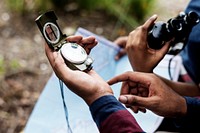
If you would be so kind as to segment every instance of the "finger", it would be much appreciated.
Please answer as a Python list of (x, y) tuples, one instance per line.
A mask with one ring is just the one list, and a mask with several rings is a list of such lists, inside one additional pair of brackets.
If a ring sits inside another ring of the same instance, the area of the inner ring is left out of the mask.
[[(153, 25), (156, 19), (157, 19), (157, 15), (154, 15), (152, 16), (141, 26), (139, 28), (143, 29), (138, 31), (140, 32), (139, 33), (141, 34), (135, 34), (138, 36), (135, 36), (136, 39), (139, 38), (142, 40), (139, 42), (146, 40), (147, 38), (147, 34), (149, 30)], [(147, 46), (144, 42), (143, 44)], [(141, 37), (139, 36), (144, 35)], [(136, 31), (138, 29), (137, 27)]]
[(118, 60), (126, 54), (126, 50), (124, 49), (120, 49), (120, 50), (116, 56), (115, 55), (115, 60)]
[(88, 36), (90, 37), (83, 38), (81, 41), (82, 44), (90, 44), (95, 42), (96, 40), (96, 38), (92, 36)]
[(138, 93), (142, 94), (141, 95), (141, 96), (146, 97), (147, 97), (149, 93), (149, 89), (145, 86), (141, 84), (139, 84), (138, 87)]
[(83, 37), (78, 35), (76, 36), (69, 36), (65, 39), (69, 42), (74, 42), (78, 43), (81, 42), (82, 38), (83, 40)]
[(138, 86), (139, 85), (135, 82), (129, 81), (128, 84), (131, 88), (137, 88)]
[(45, 46), (45, 53), (51, 65), (53, 64), (54, 60), (55, 56), (54, 58), (53, 50), (49, 48), (49, 47), (46, 43)]
[(133, 95), (120, 95), (119, 100), (121, 103), (130, 105), (131, 106), (139, 106), (149, 109), (147, 108), (152, 105), (149, 104), (151, 98), (142, 97)]
[(59, 62), (57, 61), (61, 62), (61, 63), (66, 65), (63, 58), (60, 53), (61, 52), (58, 52), (54, 50), (52, 50), (46, 43), (45, 48), (45, 52), (48, 59), (52, 67), (54, 67), (55, 63)]
[(122, 36), (124, 37), (120, 37), (115, 40), (114, 43), (117, 45), (121, 48), (115, 57), (115, 60), (118, 60), (126, 54), (126, 52), (125, 48), (128, 38), (128, 36)]
[(139, 87), (138, 89), (138, 93), (143, 97), (147, 97), (149, 93), (149, 92), (148, 88), (143, 88)]
[(138, 113), (139, 111), (139, 107), (137, 106), (132, 106), (128, 107), (135, 113)]
[(125, 73), (118, 75), (114, 77), (108, 81), (107, 81), (109, 85), (111, 85), (115, 84), (119, 82), (126, 81), (129, 79), (130, 72), (125, 72)]
[(129, 94), (129, 87), (127, 83), (128, 82), (123, 82), (122, 85), (120, 94), (122, 95), (127, 94)]
[(71, 76), (70, 71), (70, 70), (65, 63), (65, 62), (60, 53), (58, 52), (52, 51), (46, 44), (45, 49), (45, 51), (48, 59), (55, 73), (58, 77), (59, 78), (64, 81), (66, 80), (64, 79), (67, 79), (70, 74)]
[(164, 46), (159, 50), (159, 54), (160, 52), (163, 57), (165, 56), (163, 55), (167, 55), (166, 54), (169, 50), (171, 41), (167, 42), (166, 42)]
[(45, 45), (45, 54), (48, 56), (52, 51), (46, 43), (45, 43), (44, 47)]
[(92, 48), (96, 46), (98, 42), (97, 41), (95, 37), (91, 36), (84, 38), (78, 42), (77, 43), (84, 48), (87, 54), (89, 54)]
[(130, 109), (135, 113), (141, 112), (146, 113), (146, 109), (143, 107), (135, 106), (131, 106)]
[(152, 26), (157, 18), (157, 17), (156, 13), (155, 15), (151, 16), (143, 25), (142, 27), (147, 30)]
[(125, 45), (128, 38), (127, 36), (123, 36), (118, 38), (113, 42), (116, 44), (121, 47), (123, 47)]
[(142, 107), (139, 107), (138, 111), (139, 110), (141, 112), (146, 113), (146, 108)]
[(147, 108), (138, 106), (134, 106), (127, 104), (125, 104), (126, 108), (130, 108), (134, 113), (138, 113), (139, 111), (145, 113), (146, 113), (146, 109)]
[(145, 86), (146, 87), (148, 87), (150, 84), (149, 77), (147, 73), (135, 72), (133, 72), (129, 71), (131, 72), (126, 72), (113, 78), (108, 81), (108, 84), (111, 85), (112, 85), (119, 82), (126, 81), (133, 81), (131, 82), (139, 83)]
[(84, 48), (86, 51), (88, 55), (93, 47), (94, 48), (97, 44), (99, 42), (95, 41), (94, 43), (88, 44), (85, 45)]
[(95, 47), (97, 43), (95, 44), (89, 44), (85, 45), (85, 47), (84, 48), (87, 54), (91, 54), (90, 53), (93, 47)]
[(138, 95), (138, 90), (135, 88), (130, 88), (130, 93), (128, 94)]
[(125, 49), (128, 38), (128, 36), (122, 36), (124, 37), (120, 37), (115, 40), (114, 43), (120, 47), (121, 48), (117, 55), (115, 56), (115, 60), (119, 60), (120, 58), (126, 54), (126, 53)]

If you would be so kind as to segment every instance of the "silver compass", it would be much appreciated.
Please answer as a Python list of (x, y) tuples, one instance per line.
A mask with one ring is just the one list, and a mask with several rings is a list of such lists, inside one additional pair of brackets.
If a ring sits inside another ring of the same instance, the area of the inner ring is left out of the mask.
[(87, 71), (91, 70), (92, 66), (93, 60), (92, 58), (88, 56), (84, 48), (83, 48), (79, 45), (75, 43), (72, 43), (66, 42), (65, 37), (66, 39), (66, 35), (62, 33), (56, 21), (58, 19), (53, 11), (49, 11), (39, 16), (35, 21), (49, 47), (53, 50), (55, 51), (59, 51), (64, 59), (68, 67), (73, 70)]

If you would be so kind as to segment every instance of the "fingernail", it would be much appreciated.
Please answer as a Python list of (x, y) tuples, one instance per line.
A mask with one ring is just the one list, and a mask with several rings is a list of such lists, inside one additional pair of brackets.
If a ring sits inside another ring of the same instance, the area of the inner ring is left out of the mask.
[(119, 101), (123, 103), (127, 103), (128, 100), (126, 96), (120, 96), (119, 99)]
[(156, 19), (157, 18), (157, 14), (155, 14), (150, 18), (152, 19)]
[(115, 56), (115, 60), (118, 60), (120, 58), (117, 56)]

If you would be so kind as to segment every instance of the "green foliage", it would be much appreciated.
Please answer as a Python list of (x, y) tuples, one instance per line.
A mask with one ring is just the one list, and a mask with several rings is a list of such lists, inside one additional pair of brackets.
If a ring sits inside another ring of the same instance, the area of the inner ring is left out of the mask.
[(9, 8), (14, 11), (21, 12), (24, 10), (24, 0), (8, 0), (6, 1)]
[(51, 1), (47, 0), (6, 0), (6, 3), (8, 7), (10, 10), (20, 14), (25, 14), (27, 12), (31, 12), (35, 10), (46, 10), (52, 7), (52, 5)]
[(125, 0), (121, 1), (119, 0), (117, 1), (113, 1), (113, 3), (107, 2), (107, 8), (110, 13), (114, 15), (119, 19), (121, 23), (124, 23), (130, 25), (132, 27), (136, 27), (134, 26), (138, 25), (138, 21), (130, 14), (130, 5), (132, 0)]
[(6, 74), (4, 73), (13, 72), (18, 70), (22, 67), (21, 66), (18, 60), (14, 59), (9, 61), (5, 61), (5, 59), (4, 58), (0, 56), (0, 78), (1, 78)]
[(155, 2), (155, 0), (132, 0), (130, 4), (130, 7), (129, 14), (133, 14), (135, 18), (139, 21), (143, 21), (143, 20), (147, 14), (148, 16), (149, 12), (150, 14), (154, 6)]
[(134, 27), (138, 25), (138, 23), (142, 22), (145, 17), (151, 10), (155, 2), (155, 0), (6, 0), (7, 4), (10, 8), (11, 10), (16, 11), (23, 14), (28, 11), (29, 12), (34, 10), (38, 11), (43, 11), (48, 10), (52, 8), (60, 9), (60, 10), (64, 9), (66, 4), (72, 3), (76, 3), (79, 7), (80, 10), (85, 10), (89, 12), (91, 12), (95, 10), (101, 10), (108, 14), (115, 16), (121, 23), (127, 24), (132, 27)]
[(68, 0), (50, 0), (55, 7), (59, 9), (59, 8), (63, 9), (65, 5), (70, 1)]
[(121, 23), (124, 23), (129, 25), (132, 27), (134, 27), (144, 20), (145, 16), (150, 12), (151, 12), (153, 6), (155, 2), (155, 0), (94, 0), (76, 0), (78, 4), (81, 9), (85, 9), (89, 11), (92, 11), (97, 9), (104, 10), (105, 12), (115, 16), (115, 17), (119, 19)]
[(39, 11), (44, 11), (48, 10), (53, 7), (53, 5), (51, 1), (52, 0), (32, 0), (34, 4), (34, 5), (33, 9)]
[(15, 70), (20, 68), (20, 65), (18, 60), (13, 59), (13, 60), (10, 61), (9, 65), (12, 70)]
[(76, 0), (77, 4), (78, 4), (80, 9), (85, 9), (89, 11), (90, 11), (94, 10), (98, 8), (99, 10), (99, 8), (102, 4), (102, 2), (103, 4), (105, 0), (100, 1), (102, 0)]
[[(5, 73), (5, 67), (3, 58), (0, 56), (0, 75), (2, 75)], [(0, 76), (0, 77), (1, 77), (2, 76)]]

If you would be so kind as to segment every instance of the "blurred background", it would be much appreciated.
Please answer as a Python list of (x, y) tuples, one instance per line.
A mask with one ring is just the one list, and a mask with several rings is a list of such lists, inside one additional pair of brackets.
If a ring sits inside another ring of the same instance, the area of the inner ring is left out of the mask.
[(5, 133), (17, 133), (22, 132), (38, 98), (45, 85), (52, 73), (52, 70), (49, 65), (44, 52), (44, 41), (34, 21), (40, 13), (50, 10), (54, 10), (59, 19), (58, 22), (63, 32), (68, 35), (72, 35), (78, 27), (82, 27), (106, 38), (112, 41), (114, 41), (117, 37), (127, 35), (138, 26), (142, 24), (149, 17), (154, 14), (158, 14), (159, 16), (158, 20), (166, 21), (170, 18), (176, 16), (179, 12), (184, 10), (190, 0), (188, 0), (129, 0), (56, 0), (1, 0), (0, 3), (0, 132)]

